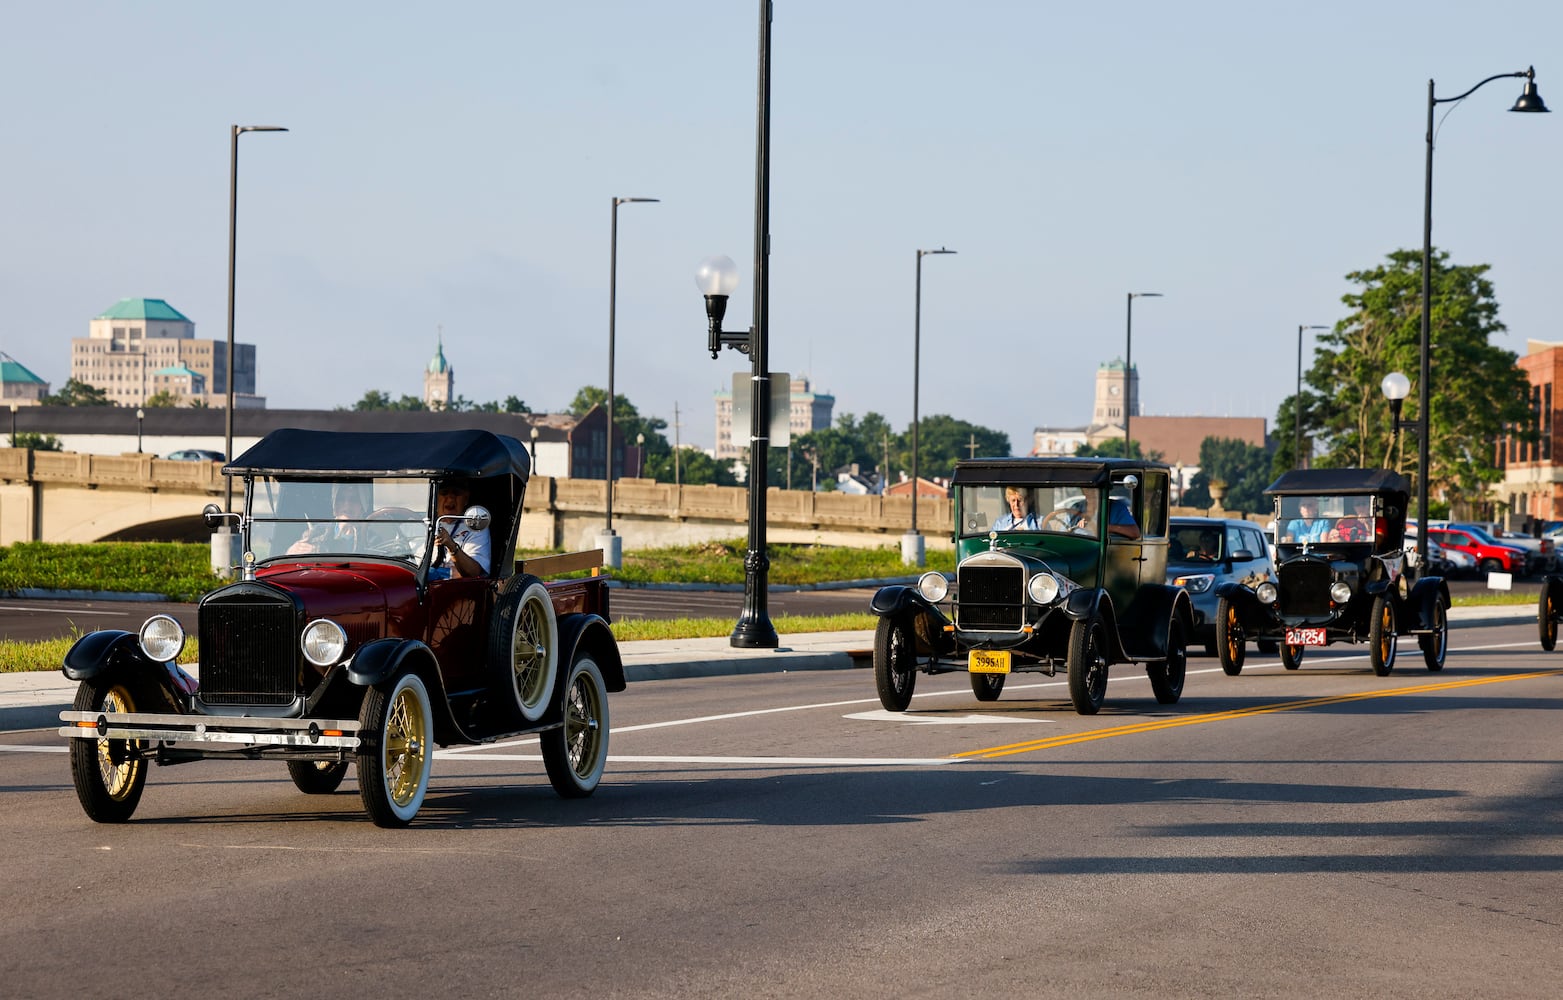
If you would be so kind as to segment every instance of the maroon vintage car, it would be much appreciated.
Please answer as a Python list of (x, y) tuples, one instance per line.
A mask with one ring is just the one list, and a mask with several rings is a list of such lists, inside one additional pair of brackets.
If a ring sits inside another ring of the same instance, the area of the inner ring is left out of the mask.
[[(625, 689), (623, 666), (610, 629), (606, 580), (598, 576), (544, 583), (539, 576), (601, 564), (600, 551), (516, 564), (513, 554), (529, 467), (527, 451), (516, 439), (479, 430), (411, 434), (321, 432), (284, 428), (266, 437), (222, 470), (245, 481), (243, 514), (225, 514), (213, 503), (204, 512), (209, 526), (236, 523), (243, 543), (242, 578), (205, 595), (198, 608), (198, 680), (174, 663), (186, 641), (181, 625), (166, 615), (152, 616), (137, 633), (104, 630), (83, 636), (65, 656), (64, 673), (81, 684), (72, 711), (61, 713), (78, 797), (89, 817), (100, 822), (126, 822), (142, 797), (148, 765), (233, 758), (284, 761), (297, 788), (308, 794), (334, 793), (353, 763), (363, 804), (375, 824), (392, 827), (410, 824), (425, 799), (435, 746), (479, 744), (524, 734), (538, 734), (548, 779), (562, 797), (589, 796), (604, 773), (609, 737), (608, 692)], [(465, 491), (470, 506), (447, 509)]]

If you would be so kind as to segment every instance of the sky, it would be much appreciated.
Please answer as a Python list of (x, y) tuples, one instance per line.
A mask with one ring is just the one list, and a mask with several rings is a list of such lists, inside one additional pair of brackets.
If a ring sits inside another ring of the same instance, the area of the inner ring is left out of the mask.
[[(0, 347), (57, 388), (68, 379), (70, 340), (121, 297), (163, 298), (196, 323), (196, 337), (226, 337), (230, 125), (283, 125), (289, 132), (240, 137), (234, 339), (258, 346), (258, 390), (275, 409), (348, 407), (370, 390), (421, 396), (423, 370), (441, 336), (459, 395), (478, 403), (517, 395), (536, 411), (563, 411), (583, 385), (607, 386), (612, 198), (660, 198), (618, 209), (614, 389), (691, 444), (714, 444), (714, 397), (748, 361), (733, 350), (712, 361), (694, 271), (706, 256), (725, 253), (740, 266), (726, 326), (747, 328), (752, 312), (759, 3), (744, 0), (549, 2), (85, 2), (14, 5), (0, 44), (6, 127), (0, 130)], [(1489, 76), (1535, 67), (1540, 95), (1563, 113), (1563, 4), (1506, 11), (1441, 0), (1313, 3), (775, 0), (772, 26), (770, 368), (809, 376), (843, 414), (881, 413), (900, 429), (912, 421), (917, 250), (947, 247), (957, 254), (922, 258), (919, 409), (1003, 431), (1024, 455), (1034, 428), (1088, 423), (1097, 367), (1125, 354), (1127, 293), (1162, 292), (1134, 302), (1132, 346), (1144, 414), (1261, 416), (1270, 421), (1295, 387), (1298, 326), (1339, 322), (1349, 274), (1421, 245), (1427, 87), (1452, 98)], [(1559, 257), (1563, 115), (1507, 115), (1523, 81), (1500, 79), (1438, 112), (1433, 241), (1458, 264), (1490, 263), (1508, 350), (1563, 337), (1550, 293)]]

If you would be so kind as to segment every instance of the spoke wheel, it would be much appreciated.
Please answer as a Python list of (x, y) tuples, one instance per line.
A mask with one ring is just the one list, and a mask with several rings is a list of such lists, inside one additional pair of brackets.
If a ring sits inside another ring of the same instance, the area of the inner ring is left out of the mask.
[[(145, 741), (71, 738), (70, 743), (71, 770), (78, 797), (85, 812), (94, 821), (102, 823), (122, 823), (128, 821), (136, 809), (144, 789), (147, 773), (147, 761), (139, 755), (145, 746)], [(136, 704), (128, 685), (96, 678), (81, 682), (73, 704), (75, 711), (128, 713), (136, 711)]]
[(1187, 653), (1182, 623), (1175, 615), (1169, 625), (1166, 658), (1163, 663), (1148, 666), (1147, 671), (1157, 703), (1167, 705), (1178, 703), (1183, 690), (1186, 675)]
[(343, 781), (348, 766), (345, 761), (288, 761), (287, 765), (290, 777), (298, 790), (306, 794), (322, 795), (334, 793)]
[(1447, 613), (1443, 597), (1440, 593), (1435, 599), (1433, 617), (1433, 633), (1418, 636), (1418, 640), (1427, 669), (1431, 672), (1437, 672), (1443, 669), (1447, 651), (1447, 632), (1448, 628)]
[(1550, 577), (1543, 580), (1540, 592), (1538, 606), (1538, 621), (1540, 643), (1544, 651), (1552, 651), (1555, 647), (1558, 633), (1557, 608), (1559, 597), (1554, 578)]
[(1076, 713), (1083, 715), (1096, 715), (1104, 701), (1108, 678), (1108, 664), (1105, 652), (1105, 628), (1099, 617), (1092, 616), (1074, 621), (1071, 628), (1067, 666), (1069, 691)]
[(591, 652), (583, 650), (576, 655), (570, 669), (563, 701), (563, 726), (542, 733), (540, 740), (545, 767), (553, 788), (562, 798), (581, 798), (591, 795), (601, 779), (607, 760), (610, 727), (606, 685)]
[(409, 824), (420, 808), (428, 786), (433, 756), (431, 706), (425, 685), (417, 675), (405, 669), (390, 680), (367, 690), (358, 720), (366, 744), (359, 749), (357, 765), (361, 797), (367, 813), (378, 827), (403, 827)]
[(1397, 650), (1393, 605), (1387, 597), (1381, 595), (1374, 599), (1371, 610), (1371, 621), (1369, 633), (1370, 663), (1375, 674), (1379, 676), (1387, 676), (1392, 672)]
[(970, 684), (974, 695), (979, 702), (992, 702), (998, 700), (1003, 689), (1007, 675), (1001, 674), (969, 673)]
[(513, 690), (515, 707), (526, 722), (537, 722), (545, 715), (554, 686), (558, 663), (558, 628), (550, 595), (541, 581), (529, 575), (521, 575), (508, 580), (500, 595), (491, 624), (489, 659), (490, 667), (500, 675), (499, 682)]
[(1288, 644), (1283, 642), (1280, 647), (1280, 653), (1283, 666), (1286, 670), (1297, 670), (1301, 665), (1305, 655), (1306, 647), (1299, 644)]
[(873, 660), (876, 685), (881, 704), (887, 711), (902, 712), (909, 706), (915, 686), (917, 668), (915, 642), (909, 617), (903, 615), (882, 617), (877, 624)]
[(1219, 599), (1216, 617), (1216, 630), (1217, 634), (1216, 649), (1223, 671), (1230, 676), (1236, 676), (1241, 673), (1246, 653), (1246, 641), (1235, 605), (1225, 597)]

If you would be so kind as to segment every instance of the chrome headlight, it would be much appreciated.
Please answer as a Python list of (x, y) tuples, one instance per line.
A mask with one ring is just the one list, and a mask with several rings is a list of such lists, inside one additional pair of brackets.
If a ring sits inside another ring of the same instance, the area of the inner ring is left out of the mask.
[(1276, 601), (1278, 594), (1276, 585), (1267, 581), (1259, 585), (1255, 590), (1256, 597), (1260, 603), (1267, 604), (1272, 604)]
[(319, 666), (330, 666), (339, 660), (346, 647), (347, 638), (343, 629), (336, 623), (327, 619), (318, 619), (308, 624), (303, 633), (301, 643), (302, 652), (310, 662)]
[(1051, 604), (1057, 599), (1061, 588), (1058, 580), (1052, 573), (1044, 572), (1030, 578), (1027, 589), (1030, 600), (1036, 604), (1045, 606)]
[(945, 599), (949, 590), (949, 583), (943, 574), (936, 572), (927, 572), (920, 577), (917, 584), (917, 591), (926, 600), (932, 603), (937, 603)]
[(1336, 581), (1330, 587), (1329, 593), (1332, 600), (1338, 604), (1343, 604), (1349, 601), (1351, 594), (1351, 588), (1345, 581)]
[(1203, 594), (1213, 586), (1215, 579), (1214, 574), (1190, 574), (1175, 578), (1173, 582), (1174, 586), (1182, 587), (1192, 594)]
[(141, 628), (139, 635), (140, 647), (146, 656), (156, 662), (165, 663), (176, 659), (182, 650), (185, 643), (185, 633), (177, 621), (166, 615), (157, 615), (148, 619)]

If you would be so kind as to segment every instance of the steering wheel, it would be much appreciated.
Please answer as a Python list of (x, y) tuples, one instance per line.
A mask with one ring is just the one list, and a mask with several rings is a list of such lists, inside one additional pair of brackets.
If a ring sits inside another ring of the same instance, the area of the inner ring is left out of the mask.
[[(396, 524), (391, 526), (391, 534), (387, 537), (379, 538), (366, 547), (369, 552), (412, 560), (412, 556), (407, 543), (412, 540), (411, 536), (403, 533), (412, 526), (408, 524)], [(375, 510), (367, 518), (371, 521), (421, 521), (420, 514), (406, 507), (383, 507)]]
[(1044, 517), (1040, 525), (1045, 529), (1064, 531), (1070, 530), (1069, 517), (1068, 512), (1056, 509)]

